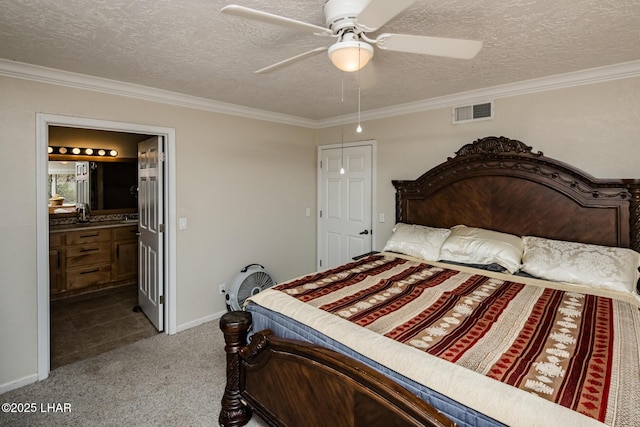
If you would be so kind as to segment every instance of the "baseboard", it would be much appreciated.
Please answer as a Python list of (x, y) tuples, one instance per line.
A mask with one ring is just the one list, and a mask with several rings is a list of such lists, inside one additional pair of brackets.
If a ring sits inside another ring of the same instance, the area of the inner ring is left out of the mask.
[(37, 372), (34, 374), (30, 375), (17, 380), (12, 381), (8, 383), (2, 384), (0, 386), (0, 394), (1, 394), (20, 388), (29, 384), (37, 382), (38, 378)]
[(183, 324), (177, 326), (177, 332), (181, 332), (189, 329), (203, 324), (218, 319), (227, 312), (227, 310), (215, 313)]

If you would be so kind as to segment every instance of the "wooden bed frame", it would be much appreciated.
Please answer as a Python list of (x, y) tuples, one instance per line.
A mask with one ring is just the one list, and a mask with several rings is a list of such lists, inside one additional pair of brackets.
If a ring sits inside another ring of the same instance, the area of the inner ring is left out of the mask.
[[(503, 137), (487, 137), (463, 146), (454, 157), (430, 170), (414, 181), (392, 181), (396, 189), (396, 222), (400, 222), (448, 228), (460, 224), (520, 235), (532, 235), (554, 239), (631, 248), (640, 252), (640, 179), (597, 179), (564, 163), (543, 156), (521, 142)], [(220, 326), (225, 336), (227, 359), (227, 380), (219, 421), (223, 426), (240, 426), (246, 424), (254, 411), (271, 425), (342, 426), (451, 426), (455, 424), (432, 407), (386, 377), (359, 362), (336, 352), (303, 342), (276, 338), (269, 330), (256, 333), (247, 346), (247, 337), (252, 315), (246, 312), (230, 312), (221, 317)]]

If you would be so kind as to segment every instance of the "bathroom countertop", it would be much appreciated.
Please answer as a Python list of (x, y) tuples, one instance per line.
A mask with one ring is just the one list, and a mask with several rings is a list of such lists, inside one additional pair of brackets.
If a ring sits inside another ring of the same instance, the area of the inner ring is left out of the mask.
[(50, 233), (65, 232), (70, 231), (95, 229), (106, 228), (121, 227), (126, 226), (137, 225), (139, 221), (137, 220), (123, 220), (105, 221), (101, 221), (81, 223), (76, 223), (57, 225), (50, 225)]

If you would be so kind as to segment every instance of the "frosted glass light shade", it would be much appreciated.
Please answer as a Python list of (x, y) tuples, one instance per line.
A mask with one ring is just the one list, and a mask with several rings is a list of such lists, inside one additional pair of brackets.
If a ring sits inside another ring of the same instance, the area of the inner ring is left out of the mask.
[(367, 43), (355, 41), (340, 41), (329, 47), (328, 51), (328, 55), (334, 65), (339, 69), (346, 72), (353, 72), (362, 69), (369, 61), (373, 56), (374, 52), (373, 47)]

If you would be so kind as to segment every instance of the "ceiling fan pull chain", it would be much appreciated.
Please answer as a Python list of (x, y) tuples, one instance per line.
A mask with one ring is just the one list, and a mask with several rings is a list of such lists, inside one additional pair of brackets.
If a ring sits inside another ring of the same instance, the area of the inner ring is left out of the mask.
[(345, 174), (344, 163), (344, 72), (341, 72), (341, 163), (340, 174)]
[[(360, 76), (360, 72), (361, 68), (359, 68), (357, 72), (358, 88), (358, 124), (356, 130), (357, 134), (362, 132), (361, 121), (361, 93)], [(358, 59), (359, 65), (361, 60), (360, 57), (360, 47), (358, 50)]]

